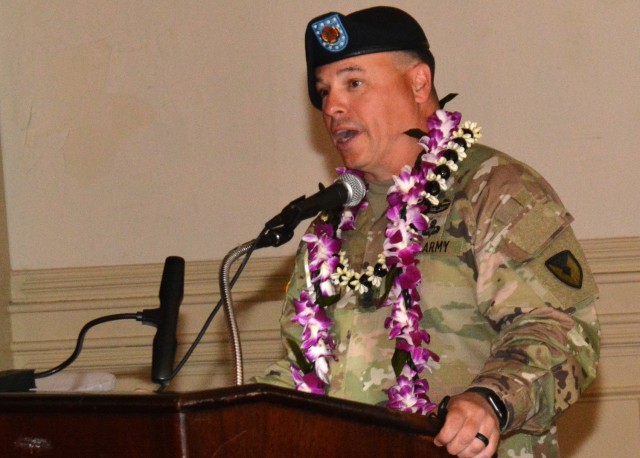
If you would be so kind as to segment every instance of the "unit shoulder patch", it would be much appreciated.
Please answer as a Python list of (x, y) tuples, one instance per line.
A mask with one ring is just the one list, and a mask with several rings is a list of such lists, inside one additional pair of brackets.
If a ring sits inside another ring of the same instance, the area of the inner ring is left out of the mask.
[(571, 287), (578, 289), (582, 288), (583, 276), (583, 271), (581, 265), (573, 254), (568, 250), (564, 250), (547, 259), (545, 265), (552, 274), (561, 281)]

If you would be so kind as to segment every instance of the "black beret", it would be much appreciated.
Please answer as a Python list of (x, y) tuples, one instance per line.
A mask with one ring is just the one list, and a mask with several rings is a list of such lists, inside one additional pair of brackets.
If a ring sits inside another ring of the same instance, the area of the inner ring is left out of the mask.
[(321, 109), (321, 100), (316, 90), (315, 69), (320, 66), (355, 56), (374, 53), (403, 50), (416, 52), (419, 57), (430, 66), (433, 76), (434, 68), (434, 59), (429, 49), (429, 44), (424, 32), (416, 20), (404, 11), (393, 7), (379, 6), (354, 12), (346, 16), (340, 13), (332, 12), (316, 17), (309, 22), (306, 29), (305, 40), (309, 97), (314, 107)]

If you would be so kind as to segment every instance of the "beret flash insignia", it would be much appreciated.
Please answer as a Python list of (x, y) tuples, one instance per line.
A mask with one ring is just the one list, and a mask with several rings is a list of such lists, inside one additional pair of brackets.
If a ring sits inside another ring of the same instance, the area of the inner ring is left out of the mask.
[(583, 271), (578, 261), (570, 251), (565, 250), (556, 254), (548, 259), (545, 264), (548, 269), (554, 276), (567, 285), (577, 289), (581, 289), (583, 278)]
[(348, 41), (348, 36), (337, 13), (319, 20), (312, 24), (311, 27), (318, 42), (323, 48), (331, 52), (340, 52), (346, 48)]

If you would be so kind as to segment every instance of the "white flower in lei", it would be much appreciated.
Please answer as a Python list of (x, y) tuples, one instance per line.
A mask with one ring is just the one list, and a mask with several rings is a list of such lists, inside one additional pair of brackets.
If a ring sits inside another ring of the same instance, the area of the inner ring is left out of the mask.
[[(330, 332), (332, 322), (324, 310), (335, 303), (347, 288), (362, 296), (378, 294), (378, 307), (390, 307), (390, 313), (384, 324), (390, 339), (395, 339), (395, 351), (391, 362), (396, 376), (396, 383), (387, 391), (389, 408), (410, 412), (426, 414), (435, 408), (428, 395), (428, 382), (421, 374), (439, 361), (439, 356), (427, 348), (431, 336), (420, 325), (422, 314), (418, 287), (422, 278), (416, 257), (429, 230), (428, 210), (439, 203), (439, 195), (451, 186), (459, 163), (466, 158), (466, 150), (480, 138), (480, 129), (477, 124), (468, 122), (460, 127), (460, 113), (439, 110), (427, 119), (427, 132), (412, 130), (405, 133), (416, 138), (425, 151), (414, 167), (404, 166), (387, 193), (389, 208), (386, 215), (388, 219), (382, 251), (375, 266), (365, 265), (360, 273), (351, 269), (347, 254), (341, 251), (343, 232), (355, 229), (355, 220), (359, 211), (369, 204), (365, 201), (352, 208), (345, 208), (339, 215), (325, 214), (314, 224), (312, 232), (302, 238), (307, 244), (312, 287), (304, 290), (294, 302), (296, 313), (292, 320), (303, 326), (301, 346), (290, 340), (289, 344), (296, 357), (296, 363), (290, 366), (297, 390), (324, 395), (331, 381), (329, 358), (335, 359), (335, 344)], [(338, 173), (360, 173), (339, 168)]]

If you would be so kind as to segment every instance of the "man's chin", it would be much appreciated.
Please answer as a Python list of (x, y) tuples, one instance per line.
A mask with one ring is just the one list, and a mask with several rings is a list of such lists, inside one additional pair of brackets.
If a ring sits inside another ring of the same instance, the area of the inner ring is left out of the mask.
[(362, 152), (355, 148), (337, 148), (338, 152), (341, 156), (342, 160), (346, 167), (354, 169), (358, 169), (358, 167), (364, 165), (362, 160), (363, 156)]
[(345, 167), (352, 170), (362, 170), (362, 164), (353, 157), (346, 155), (342, 154), (342, 161)]

